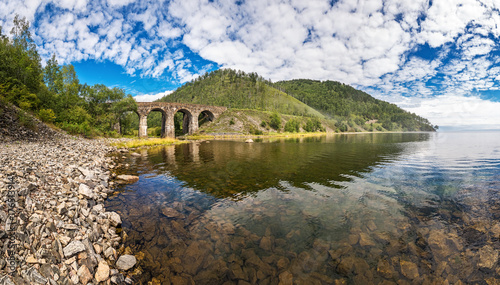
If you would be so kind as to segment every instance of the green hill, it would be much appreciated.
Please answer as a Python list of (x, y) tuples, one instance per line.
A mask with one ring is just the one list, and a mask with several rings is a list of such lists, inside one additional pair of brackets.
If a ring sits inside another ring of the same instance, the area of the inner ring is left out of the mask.
[[(308, 130), (301, 117), (309, 117), (321, 122), (323, 129), (330, 131), (351, 132), (370, 131), (435, 131), (434, 127), (425, 119), (402, 109), (393, 104), (376, 99), (368, 94), (352, 87), (338, 82), (330, 81), (318, 81), (301, 79), (274, 83), (264, 79), (255, 73), (246, 73), (229, 69), (221, 69), (206, 74), (182, 86), (170, 95), (164, 97), (158, 101), (224, 106), (241, 111), (231, 113), (232, 119), (227, 117), (228, 121), (253, 122), (251, 127), (246, 123), (241, 123), (242, 127), (237, 130), (233, 130), (238, 124), (232, 124), (227, 131), (251, 132), (255, 130), (265, 132), (270, 129), (265, 127), (270, 121), (270, 113), (279, 113), (284, 123), (275, 130), (285, 129), (288, 119), (282, 115), (297, 116), (292, 123), (296, 125), (287, 129)], [(210, 132), (216, 132), (223, 129), (221, 122), (217, 122), (210, 127)], [(248, 112), (244, 110), (260, 111), (265, 113)]]
[(390, 131), (394, 130), (411, 131), (436, 131), (427, 119), (406, 111), (393, 104), (377, 99), (362, 91), (356, 89), (348, 85), (333, 81), (319, 81), (303, 79), (298, 80), (282, 81), (275, 83), (274, 86), (279, 89), (296, 98), (326, 115), (328, 117), (337, 119), (339, 121), (344, 121), (350, 126), (357, 125), (361, 126), (366, 124), (366, 122), (377, 122), (382, 128)]
[(211, 72), (199, 77), (195, 80), (184, 85), (171, 94), (158, 100), (164, 102), (171, 102), (225, 106), (230, 108), (243, 109), (251, 109), (255, 110), (276, 112), (283, 114), (312, 117), (324, 117), (321, 113), (301, 102), (297, 99), (280, 91), (275, 88), (271, 87), (271, 83), (254, 73), (247, 74), (241, 71), (236, 71), (229, 69), (222, 69)]

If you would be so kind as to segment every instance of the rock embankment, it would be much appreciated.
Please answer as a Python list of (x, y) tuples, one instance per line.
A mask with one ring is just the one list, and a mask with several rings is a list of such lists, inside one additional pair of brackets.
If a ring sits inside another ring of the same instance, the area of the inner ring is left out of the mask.
[(64, 137), (64, 135), (48, 126), (36, 118), (14, 106), (10, 105), (5, 105), (0, 99), (0, 142), (26, 141), (35, 142), (41, 139), (54, 139)]
[(126, 232), (118, 230), (122, 221), (118, 213), (106, 211), (102, 203), (112, 191), (110, 186), (112, 159), (105, 155), (114, 149), (102, 141), (78, 139), (61, 135), (54, 139), (26, 142), (0, 141), (0, 194), (2, 201), (0, 205), (0, 248), (2, 248), (0, 260), (0, 284), (96, 284), (103, 281), (107, 284), (122, 284), (133, 283), (133, 279), (127, 270), (133, 270), (136, 260), (123, 247), (122, 243), (126, 237)]

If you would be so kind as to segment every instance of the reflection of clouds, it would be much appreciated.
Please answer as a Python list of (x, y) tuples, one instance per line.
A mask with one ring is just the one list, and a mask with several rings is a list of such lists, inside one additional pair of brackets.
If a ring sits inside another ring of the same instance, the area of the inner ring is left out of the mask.
[(493, 179), (497, 179), (500, 171), (500, 144), (500, 133), (489, 133), (478, 132), (474, 133), (439, 133), (433, 134), (432, 139), (426, 142), (410, 143), (401, 156), (397, 157), (392, 163), (374, 169), (374, 171), (366, 176), (367, 180), (397, 189), (400, 194), (409, 195), (415, 205), (424, 205), (433, 200), (439, 200), (443, 198), (457, 198), (457, 192), (464, 189), (477, 188), (476, 194), (481, 195), (482, 188)]

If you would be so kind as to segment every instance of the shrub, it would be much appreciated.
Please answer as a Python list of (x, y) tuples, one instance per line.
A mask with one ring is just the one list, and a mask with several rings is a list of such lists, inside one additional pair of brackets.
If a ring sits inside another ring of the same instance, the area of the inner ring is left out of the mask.
[[(324, 131), (324, 129), (319, 119), (317, 118), (311, 118), (305, 123), (307, 124), (303, 127), (305, 131), (309, 132)], [(346, 124), (344, 123), (343, 123), (344, 125)], [(343, 131), (342, 128), (341, 131)], [(347, 130), (347, 125), (346, 128)]]
[(250, 126), (249, 133), (253, 135), (262, 135), (263, 133), (262, 131), (258, 129), (253, 126)]
[(383, 129), (380, 125), (376, 127), (377, 131), (383, 131)]
[(286, 123), (284, 127), (284, 131), (287, 132), (295, 133), (300, 131), (300, 123), (297, 119), (293, 118), (286, 122)]
[(48, 123), (52, 123), (55, 119), (56, 117), (53, 110), (51, 109), (41, 109), (38, 113), (38, 115), (42, 121)]
[(278, 113), (273, 113), (270, 118), (270, 124), (269, 122), (270, 127), (276, 130), (282, 129), (281, 128), (281, 118)]
[(266, 128), (267, 126), (267, 122), (266, 121), (262, 121), (260, 125), (261, 127)]
[(234, 125), (235, 123), (234, 118), (231, 118), (230, 123), (229, 121), (229, 125)]
[(346, 132), (348, 129), (348, 124), (347, 126), (346, 122), (338, 122), (337, 121), (336, 126), (340, 132)]

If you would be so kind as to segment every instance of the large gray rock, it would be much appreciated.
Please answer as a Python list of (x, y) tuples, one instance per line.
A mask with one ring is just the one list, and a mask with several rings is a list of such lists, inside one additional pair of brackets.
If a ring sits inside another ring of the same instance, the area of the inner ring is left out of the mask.
[(128, 270), (132, 268), (137, 262), (136, 258), (132, 255), (123, 255), (122, 254), (116, 263), (116, 267), (119, 269), (124, 270)]
[(63, 248), (63, 252), (65, 257), (69, 257), (73, 256), (73, 255), (83, 251), (86, 249), (84, 244), (80, 241), (71, 241), (67, 246)]

